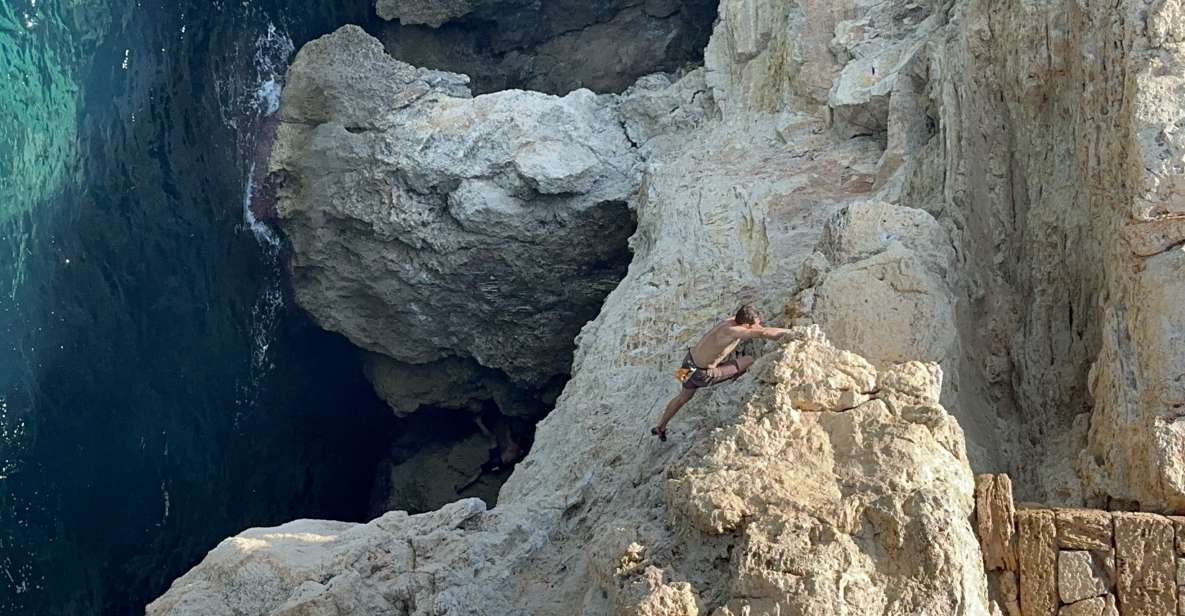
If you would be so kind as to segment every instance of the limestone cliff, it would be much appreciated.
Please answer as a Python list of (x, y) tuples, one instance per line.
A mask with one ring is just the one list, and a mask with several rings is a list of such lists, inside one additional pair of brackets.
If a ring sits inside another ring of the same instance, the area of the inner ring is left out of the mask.
[[(364, 526), (303, 520), (273, 529), (256, 529), (225, 541), (149, 609), (149, 614), (697, 614), (790, 613), (813, 614), (987, 614), (984, 577), (969, 519), (974, 487), (957, 422), (938, 404), (941, 373), (936, 365), (908, 362), (881, 372), (859, 356), (833, 348), (816, 329), (800, 329), (793, 340), (762, 358), (753, 368), (754, 378), (712, 393), (696, 408), (695, 430), (681, 432), (678, 445), (639, 445), (644, 419), (627, 406), (571, 396), (559, 407), (583, 411), (574, 430), (547, 419), (550, 442), (584, 440), (586, 446), (565, 450), (542, 448), (515, 476), (497, 508), (490, 511), (477, 499), (462, 500), (429, 514), (389, 513)], [(619, 379), (646, 375), (650, 368), (619, 366)], [(589, 429), (614, 433), (611, 438), (588, 439)]]
[[(567, 385), (537, 432), (535, 447), (502, 489), (495, 510), (468, 499), (420, 517), (391, 512), (364, 526), (304, 521), (229, 538), (149, 609), (151, 614), (774, 614), (987, 614), (990, 609), (979, 548), (970, 529), (971, 469), (1013, 472), (1022, 500), (1185, 511), (1185, 437), (1180, 408), (1185, 404), (1185, 207), (1175, 192), (1185, 171), (1179, 131), (1185, 16), (1176, 0), (1106, 3), (1000, 0), (909, 1), (724, 0), (700, 70), (644, 77), (620, 95), (504, 93), (465, 99), (459, 76), (422, 71), (371, 54), (382, 70), (350, 88), (378, 91), (355, 135), (366, 135), (374, 124), (407, 136), (400, 149), (358, 155), (363, 175), (390, 163), (419, 169), (439, 158), (427, 144), (438, 131), (481, 151), (506, 105), (540, 121), (531, 130), (558, 143), (538, 158), (566, 171), (579, 146), (585, 163), (634, 172), (565, 174), (564, 206), (580, 212), (605, 187), (636, 216), (629, 268), (579, 335)], [(644, 431), (676, 388), (670, 374), (687, 345), (742, 300), (757, 301), (774, 320), (804, 325), (789, 342), (765, 345), (749, 377), (697, 395), (677, 417), (670, 444), (654, 442)], [(378, 45), (344, 30), (318, 42), (329, 61), (319, 72), (361, 80), (355, 57), (332, 51)], [(426, 189), (438, 203), (519, 195), (501, 184), (467, 192), (452, 166), (431, 167), (454, 180)], [(326, 293), (325, 319), (367, 306), (351, 293)], [(325, 125), (347, 126), (353, 95), (332, 104)], [(548, 194), (543, 181), (500, 158), (536, 194)], [(374, 226), (405, 213), (390, 203)], [(307, 201), (310, 213), (333, 209), (319, 198)], [(460, 122), (437, 124), (439, 105)], [(509, 375), (523, 360), (506, 358)]]

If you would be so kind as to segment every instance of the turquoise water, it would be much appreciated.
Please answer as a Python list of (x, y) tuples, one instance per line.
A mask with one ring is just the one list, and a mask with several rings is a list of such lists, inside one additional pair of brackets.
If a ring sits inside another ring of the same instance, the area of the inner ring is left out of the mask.
[(284, 282), (281, 250), (274, 235), (248, 215), (250, 173), (259, 160), (258, 137), (294, 48), (345, 23), (370, 23), (370, 2), (300, 1), (5, 0), (0, 7), (0, 386), (0, 614), (134, 614), (219, 540), (248, 526), (273, 524), (296, 517), (359, 519), (365, 514), (373, 470), (387, 437), (389, 414), (362, 378), (354, 351), (342, 339), (319, 330), (294, 306)]

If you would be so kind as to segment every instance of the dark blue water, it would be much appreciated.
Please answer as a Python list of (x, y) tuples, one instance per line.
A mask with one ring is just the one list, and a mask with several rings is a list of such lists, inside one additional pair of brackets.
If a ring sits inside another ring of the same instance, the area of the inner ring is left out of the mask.
[(389, 414), (362, 377), (354, 351), (344, 340), (319, 330), (294, 306), (283, 281), (281, 245), (243, 213), (260, 125), (274, 102), (275, 85), (294, 48), (345, 23), (370, 23), (370, 1), (0, 0), (0, 475), (0, 614), (136, 614), (219, 540), (248, 526), (273, 524), (296, 517), (363, 518), (375, 465), (387, 437)]

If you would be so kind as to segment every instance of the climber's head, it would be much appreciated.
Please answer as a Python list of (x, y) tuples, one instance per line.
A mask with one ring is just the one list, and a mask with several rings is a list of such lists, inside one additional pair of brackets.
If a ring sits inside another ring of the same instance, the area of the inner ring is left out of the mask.
[(750, 304), (742, 304), (735, 314), (735, 320), (737, 324), (744, 325), (759, 326), (761, 322), (761, 316), (758, 310)]

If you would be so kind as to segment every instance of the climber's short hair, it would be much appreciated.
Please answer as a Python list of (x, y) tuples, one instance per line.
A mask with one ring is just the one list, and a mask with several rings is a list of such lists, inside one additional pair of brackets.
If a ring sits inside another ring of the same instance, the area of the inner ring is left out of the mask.
[(759, 311), (752, 305), (747, 303), (740, 306), (735, 315), (735, 321), (739, 324), (745, 325), (752, 324), (756, 324), (761, 318)]

